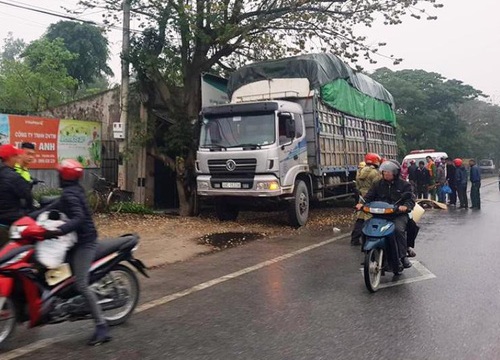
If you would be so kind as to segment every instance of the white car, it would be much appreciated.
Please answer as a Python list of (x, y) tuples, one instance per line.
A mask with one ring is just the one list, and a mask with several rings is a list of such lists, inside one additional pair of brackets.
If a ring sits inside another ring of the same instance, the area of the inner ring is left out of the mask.
[(479, 161), (479, 167), (482, 173), (489, 173), (493, 174), (495, 171), (495, 165), (492, 159), (484, 159)]
[(407, 162), (408, 166), (413, 159), (418, 167), (419, 162), (422, 161), (426, 164), (427, 164), (426, 157), (429, 156), (435, 161), (441, 161), (441, 159), (449, 157), (448, 156), (446, 152), (440, 152), (436, 151), (433, 149), (427, 149), (423, 150), (414, 150), (409, 153), (403, 160), (403, 162)]

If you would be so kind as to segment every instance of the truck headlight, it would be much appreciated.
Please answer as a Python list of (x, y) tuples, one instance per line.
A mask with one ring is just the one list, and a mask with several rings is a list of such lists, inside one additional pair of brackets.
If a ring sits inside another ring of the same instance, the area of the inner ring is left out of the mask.
[(210, 188), (210, 185), (208, 181), (199, 181), (197, 182), (198, 190), (205, 190)]
[(279, 190), (280, 188), (280, 186), (278, 182), (276, 181), (267, 181), (263, 182), (258, 182), (256, 185), (256, 189), (259, 190)]

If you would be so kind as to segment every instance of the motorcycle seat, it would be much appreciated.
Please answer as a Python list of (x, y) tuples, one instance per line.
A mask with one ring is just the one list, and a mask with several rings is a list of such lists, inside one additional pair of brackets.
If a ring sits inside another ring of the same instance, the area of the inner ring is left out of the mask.
[(4, 263), (12, 259), (16, 256), (26, 251), (33, 249), (35, 247), (32, 245), (26, 245), (19, 247), (12, 250), (0, 257), (0, 266)]
[(100, 240), (98, 243), (95, 259), (96, 260), (100, 259), (117, 251), (131, 249), (135, 247), (139, 241), (139, 237), (137, 235), (129, 234), (115, 238)]

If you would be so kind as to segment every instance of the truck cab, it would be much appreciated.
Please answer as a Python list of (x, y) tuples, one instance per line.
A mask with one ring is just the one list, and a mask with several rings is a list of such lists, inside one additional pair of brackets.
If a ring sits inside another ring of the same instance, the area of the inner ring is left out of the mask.
[(245, 202), (253, 202), (257, 198), (263, 199), (267, 198), (282, 199), (289, 197), (293, 194), (295, 181), (299, 175), (309, 171), (307, 159), (307, 145), (303, 115), (301, 106), (292, 102), (284, 101), (265, 101), (261, 102), (247, 102), (209, 107), (202, 110), (200, 118), (201, 131), (196, 166), (198, 172), (197, 181), (198, 194), (202, 196), (214, 196), (218, 218), (222, 220), (233, 220), (238, 216), (239, 205)]

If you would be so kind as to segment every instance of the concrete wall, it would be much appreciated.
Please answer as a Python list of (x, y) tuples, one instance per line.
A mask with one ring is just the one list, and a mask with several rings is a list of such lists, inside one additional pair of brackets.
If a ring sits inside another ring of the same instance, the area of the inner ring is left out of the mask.
[(102, 139), (109, 140), (113, 138), (112, 127), (112, 123), (120, 121), (120, 87), (115, 87), (113, 89), (66, 104), (61, 105), (48, 111), (44, 114), (56, 118), (94, 121), (98, 121), (102, 123)]
[[(71, 103), (61, 105), (44, 113), (43, 115), (57, 118), (93, 121), (98, 121), (102, 123), (102, 140), (113, 140), (113, 122), (120, 122), (120, 88), (116, 87), (107, 91), (75, 101)], [(131, 150), (127, 157), (126, 184), (126, 190), (133, 192), (135, 201), (152, 206), (154, 203), (154, 174), (149, 167), (154, 166), (147, 156), (144, 148)], [(131, 97), (129, 101), (129, 121), (143, 121), (146, 127), (147, 117), (147, 112), (141, 105), (137, 96), (135, 96), (133, 84), (131, 87)], [(57, 177), (55, 171), (40, 170), (33, 174), (44, 180), (50, 186), (57, 184)], [(90, 169), (86, 171), (83, 182), (85, 187), (91, 188), (94, 179), (89, 172), (93, 171), (100, 173), (100, 169)], [(129, 140), (134, 134), (130, 133), (131, 128), (129, 125), (127, 137)], [(139, 178), (145, 178), (145, 186), (141, 186)]]

